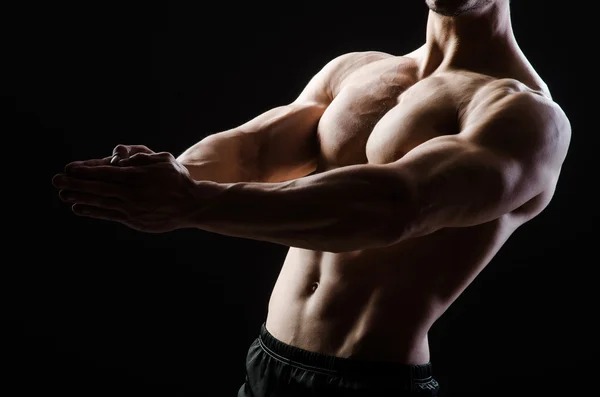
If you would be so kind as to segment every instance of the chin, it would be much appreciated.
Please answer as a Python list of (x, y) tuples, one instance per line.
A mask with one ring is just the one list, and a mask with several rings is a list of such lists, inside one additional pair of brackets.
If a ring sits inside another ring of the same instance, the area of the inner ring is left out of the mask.
[(445, 16), (457, 16), (468, 13), (468, 12), (482, 8), (493, 2), (495, 0), (426, 0), (426, 3), (430, 10), (438, 14)]

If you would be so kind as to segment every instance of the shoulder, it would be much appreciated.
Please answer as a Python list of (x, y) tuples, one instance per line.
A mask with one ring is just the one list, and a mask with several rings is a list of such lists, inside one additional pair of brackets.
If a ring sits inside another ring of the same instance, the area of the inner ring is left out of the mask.
[[(558, 103), (546, 95), (533, 90), (518, 80), (506, 78), (493, 80), (483, 85), (473, 96), (466, 115), (466, 124), (470, 125), (480, 122), (511, 122), (532, 127), (541, 127), (549, 124), (557, 126), (559, 130), (570, 134), (570, 124), (567, 116)], [(532, 128), (537, 132), (539, 128)]]
[(340, 88), (348, 77), (363, 67), (369, 64), (386, 59), (395, 57), (387, 53), (376, 51), (363, 51), (361, 52), (352, 52), (339, 55), (327, 62), (312, 78), (297, 100), (298, 101), (305, 101), (310, 100), (326, 104), (330, 103), (336, 95)]
[(363, 51), (361, 52), (352, 52), (343, 54), (333, 59), (323, 68), (324, 76), (327, 80), (328, 90), (331, 98), (335, 97), (340, 88), (343, 86), (345, 80), (353, 74), (362, 68), (373, 63), (387, 59), (395, 58), (395, 56), (387, 53), (376, 51)]
[(352, 70), (354, 68), (377, 61), (394, 57), (394, 55), (388, 53), (377, 51), (362, 51), (358, 52), (351, 52), (342, 54), (337, 56), (328, 62), (325, 66), (325, 68), (338, 71), (348, 69)]
[(510, 155), (533, 160), (546, 160), (560, 165), (564, 159), (570, 142), (571, 134), (571, 127), (568, 117), (560, 106), (547, 96), (532, 90), (522, 83), (513, 79), (499, 79), (490, 82), (483, 86), (474, 96), (463, 129), (463, 134), (485, 146), (491, 147)]

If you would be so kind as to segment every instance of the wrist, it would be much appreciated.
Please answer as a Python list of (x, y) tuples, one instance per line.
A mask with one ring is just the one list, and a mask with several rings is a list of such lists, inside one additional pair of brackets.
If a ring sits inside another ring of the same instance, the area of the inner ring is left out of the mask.
[(182, 219), (183, 228), (201, 228), (208, 219), (208, 215), (217, 204), (230, 185), (204, 180), (200, 181), (192, 180), (191, 193), (188, 197), (188, 205), (185, 206), (187, 209)]

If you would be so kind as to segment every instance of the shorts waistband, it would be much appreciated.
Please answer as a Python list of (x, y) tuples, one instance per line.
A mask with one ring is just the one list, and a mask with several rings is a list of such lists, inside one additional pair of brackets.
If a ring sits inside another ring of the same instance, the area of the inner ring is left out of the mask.
[(261, 346), (265, 352), (284, 362), (307, 369), (334, 375), (358, 377), (383, 377), (388, 376), (398, 379), (405, 379), (407, 383), (431, 381), (433, 375), (431, 362), (419, 365), (406, 364), (337, 357), (309, 351), (287, 344), (275, 338), (266, 328), (266, 324), (262, 323), (259, 338)]

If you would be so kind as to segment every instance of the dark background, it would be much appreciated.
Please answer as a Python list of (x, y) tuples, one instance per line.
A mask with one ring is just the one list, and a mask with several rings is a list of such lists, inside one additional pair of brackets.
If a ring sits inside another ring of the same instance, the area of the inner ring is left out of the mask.
[[(268, 298), (288, 248), (272, 244), (189, 230), (156, 235), (142, 234), (118, 224), (76, 217), (59, 199), (50, 179), (70, 161), (109, 156), (115, 144), (144, 144), (157, 151), (169, 151), (177, 155), (204, 136), (236, 126), (269, 108), (292, 101), (311, 77), (331, 58), (349, 51), (378, 50), (398, 54), (410, 52), (424, 42), (427, 10), (423, 0), (389, 2), (265, 3), (235, 3), (172, 5), (81, 3), (37, 6), (22, 3), (4, 11), (2, 98), (10, 127), (4, 131), (10, 146), (4, 149), (18, 156), (16, 185), (5, 190), (7, 200), (25, 205), (24, 211), (5, 205), (6, 218), (18, 216), (7, 245), (18, 250), (10, 263), (20, 271), (8, 305), (18, 308), (17, 338), (6, 343), (18, 353), (10, 363), (22, 395), (56, 392), (63, 396), (205, 395), (234, 396), (243, 380), (245, 354), (265, 318)], [(573, 140), (555, 198), (545, 212), (519, 230), (484, 271), (431, 330), (430, 343), (435, 373), (442, 386), (442, 396), (486, 395), (590, 395), (598, 378), (598, 354), (596, 287), (597, 196), (592, 195), (597, 179), (594, 157), (598, 140), (593, 105), (595, 67), (591, 60), (595, 39), (592, 11), (560, 2), (512, 1), (513, 27), (519, 44), (572, 121)]]

